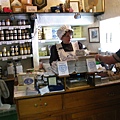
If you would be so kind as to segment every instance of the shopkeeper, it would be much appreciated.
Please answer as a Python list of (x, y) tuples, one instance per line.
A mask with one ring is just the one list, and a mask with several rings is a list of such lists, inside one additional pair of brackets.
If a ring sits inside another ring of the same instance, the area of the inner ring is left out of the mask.
[(83, 45), (79, 42), (75, 42), (71, 43), (71, 39), (73, 34), (73, 29), (70, 28), (72, 27), (65, 25), (61, 26), (57, 31), (57, 35), (62, 42), (59, 44), (53, 45), (50, 50), (50, 54), (51, 52), (49, 63), (50, 61), (50, 65), (52, 65), (53, 61), (65, 61), (75, 59), (75, 51), (81, 49), (83, 49)]

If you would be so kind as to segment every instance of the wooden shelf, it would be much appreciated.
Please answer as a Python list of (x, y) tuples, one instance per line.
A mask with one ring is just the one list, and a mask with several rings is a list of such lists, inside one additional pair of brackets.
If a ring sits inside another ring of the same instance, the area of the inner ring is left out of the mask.
[[(55, 42), (61, 42), (61, 40), (57, 39), (45, 39), (47, 40), (43, 39), (38, 41), (40, 42), (38, 43), (42, 43)], [(72, 38), (71, 41), (73, 42), (77, 41), (86, 40), (86, 38)]]

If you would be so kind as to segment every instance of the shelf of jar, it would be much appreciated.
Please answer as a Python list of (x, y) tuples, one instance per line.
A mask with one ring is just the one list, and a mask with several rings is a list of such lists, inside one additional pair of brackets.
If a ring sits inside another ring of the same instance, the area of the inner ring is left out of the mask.
[(25, 59), (33, 57), (33, 54), (28, 54), (30, 55), (24, 55), (12, 56), (4, 57), (0, 57), (0, 60), (5, 61), (12, 59), (13, 60), (21, 59)]
[[(40, 42), (38, 43), (43, 43), (56, 42), (61, 42), (61, 40), (59, 39), (43, 39), (38, 41)], [(86, 38), (72, 38), (71, 41), (72, 42), (84, 40), (86, 40)]]
[(5, 45), (10, 45), (16, 43), (22, 44), (26, 42), (32, 42), (32, 40), (30, 39), (26, 39), (28, 40), (18, 40), (6, 41), (0, 41), (0, 45), (7, 44)]
[(0, 26), (0, 29), (12, 29), (16, 28), (20, 29), (31, 28), (30, 25), (17, 25), (13, 26)]

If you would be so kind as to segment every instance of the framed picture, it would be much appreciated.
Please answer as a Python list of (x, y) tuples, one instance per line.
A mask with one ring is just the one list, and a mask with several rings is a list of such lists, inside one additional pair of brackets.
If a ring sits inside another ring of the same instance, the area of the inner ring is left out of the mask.
[(33, 0), (33, 5), (37, 6), (39, 8), (37, 9), (41, 9), (46, 6), (47, 6), (47, 0)]
[(92, 28), (88, 28), (88, 32), (89, 40), (90, 43), (100, 43), (100, 38), (99, 31), (99, 27), (90, 27)]
[(79, 1), (70, 1), (70, 6), (73, 10), (73, 12), (80, 12), (80, 6)]

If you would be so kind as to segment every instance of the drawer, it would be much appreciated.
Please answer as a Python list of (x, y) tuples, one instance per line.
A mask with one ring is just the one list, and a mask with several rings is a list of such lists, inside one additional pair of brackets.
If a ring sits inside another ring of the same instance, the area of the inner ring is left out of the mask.
[(87, 106), (92, 104), (96, 104), (97, 105), (98, 103), (107, 102), (107, 100), (109, 105), (110, 101), (118, 101), (116, 100), (120, 99), (120, 85), (116, 85), (114, 86), (110, 86), (102, 87), (95, 89), (83, 91), (76, 92), (72, 93), (68, 93), (64, 95), (64, 101), (63, 106), (66, 108), (71, 108), (78, 107)]
[(39, 97), (26, 99), (22, 99), (18, 100), (18, 106), (19, 114), (20, 116), (25, 115), (34, 114), (46, 112), (60, 110), (62, 109), (62, 99), (61, 95), (55, 95), (57, 96), (53, 96)]

